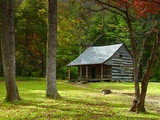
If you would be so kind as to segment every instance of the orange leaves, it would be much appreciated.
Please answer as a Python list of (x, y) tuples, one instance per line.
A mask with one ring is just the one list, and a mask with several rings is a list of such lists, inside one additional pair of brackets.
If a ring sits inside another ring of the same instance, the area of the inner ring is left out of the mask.
[(160, 0), (149, 1), (145, 0), (112, 0), (113, 3), (118, 7), (120, 7), (124, 9), (130, 9), (137, 14), (136, 18), (139, 18), (146, 17), (152, 14), (152, 15), (157, 14), (160, 10)]
[(38, 36), (39, 35), (34, 34), (33, 37), (33, 39), (27, 43), (29, 44), (28, 47), (31, 52), (35, 54), (33, 55), (40, 56), (40, 51), (41, 53), (39, 46), (40, 48), (39, 44), (43, 44), (45, 43), (41, 42)]
[(134, 3), (134, 10), (137, 14), (139, 17), (146, 17), (150, 15), (151, 13), (152, 15), (157, 14), (160, 10), (160, 4), (159, 4), (156, 2), (147, 1), (143, 0), (145, 1), (135, 0)]
[(37, 35), (35, 33), (33, 36), (34, 39), (39, 41), (39, 39)]

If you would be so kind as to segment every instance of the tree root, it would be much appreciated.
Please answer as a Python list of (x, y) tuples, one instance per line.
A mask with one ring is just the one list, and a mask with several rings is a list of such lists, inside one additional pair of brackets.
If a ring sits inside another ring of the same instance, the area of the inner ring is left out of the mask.
[(136, 112), (137, 108), (137, 103), (139, 102), (135, 99), (134, 98), (132, 106), (130, 110), (130, 112)]
[(140, 103), (138, 103), (137, 106), (136, 112), (139, 113), (145, 113), (146, 111), (145, 107), (143, 107), (145, 106)]
[(59, 94), (58, 92), (53, 95), (46, 94), (46, 98), (53, 99), (58, 99), (62, 98)]

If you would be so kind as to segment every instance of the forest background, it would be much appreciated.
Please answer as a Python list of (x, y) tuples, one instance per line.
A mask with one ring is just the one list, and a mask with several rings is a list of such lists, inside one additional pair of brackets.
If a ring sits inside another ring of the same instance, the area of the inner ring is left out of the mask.
[[(87, 2), (80, 3), (75, 0), (58, 0), (58, 16), (57, 41), (57, 79), (67, 79), (68, 71), (67, 64), (79, 56), (79, 54), (85, 50), (85, 46), (91, 45), (94, 46), (109, 45), (119, 43), (125, 43), (131, 52), (130, 39), (128, 31), (128, 27), (125, 22), (123, 18), (115, 14), (108, 11), (94, 11), (89, 8), (93, 7), (98, 9), (98, 5), (93, 5)], [(46, 57), (47, 31), (48, 21), (47, 17), (48, 1), (46, 0), (21, 0), (15, 3), (15, 23), (16, 45), (16, 76), (27, 77), (46, 77)], [(140, 73), (140, 78), (141, 78), (146, 66), (148, 60), (151, 54), (154, 43), (156, 36), (153, 31), (147, 38), (142, 59), (141, 58)], [(132, 21), (133, 28), (135, 33), (136, 42), (140, 45), (142, 44), (147, 32), (147, 26), (144, 21), (142, 22), (137, 21), (135, 15), (135, 20)], [(160, 55), (156, 64), (155, 70), (152, 75), (151, 81), (160, 81), (160, 68)], [(77, 75), (77, 68), (71, 68), (71, 77), (76, 79)], [(0, 76), (3, 76), (2, 57), (0, 53)]]

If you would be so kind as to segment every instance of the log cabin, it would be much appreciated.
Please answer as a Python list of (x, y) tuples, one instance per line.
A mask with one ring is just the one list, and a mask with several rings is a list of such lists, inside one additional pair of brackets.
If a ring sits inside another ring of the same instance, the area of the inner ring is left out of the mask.
[[(124, 81), (122, 82), (129, 81), (133, 81), (133, 59), (131, 54), (124, 43), (120, 44), (118, 44), (103, 46), (94, 46), (90, 47), (84, 51), (81, 55), (67, 65), (69, 67), (68, 76), (69, 81)], [(73, 66), (77, 66), (78, 68), (78, 79), (74, 79), (70, 78), (70, 67), (72, 67)]]

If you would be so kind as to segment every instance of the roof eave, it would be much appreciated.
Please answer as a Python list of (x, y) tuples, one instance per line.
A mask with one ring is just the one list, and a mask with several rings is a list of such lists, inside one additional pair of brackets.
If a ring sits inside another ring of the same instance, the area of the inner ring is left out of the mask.
[(93, 64), (83, 64), (71, 65), (67, 65), (67, 67), (77, 66), (90, 65), (94, 65), (105, 64), (103, 63), (97, 63)]

